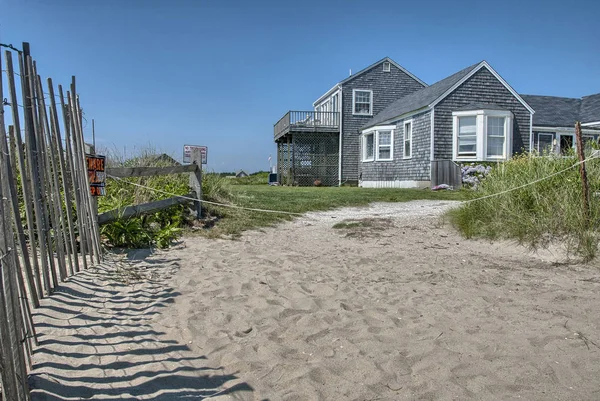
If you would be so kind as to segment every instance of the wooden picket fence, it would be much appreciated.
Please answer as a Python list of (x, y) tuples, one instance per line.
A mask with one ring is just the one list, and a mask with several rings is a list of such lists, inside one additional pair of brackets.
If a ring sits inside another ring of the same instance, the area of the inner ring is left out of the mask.
[[(71, 275), (103, 260), (94, 200), (89, 190), (82, 120), (83, 116), (74, 76), (66, 95), (59, 84), (57, 93), (50, 78), (44, 84), (38, 73), (36, 62), (31, 58), (28, 44), (24, 43), (21, 51), (6, 51), (0, 62), (6, 78), (0, 73), (0, 92), (5, 100), (0, 111), (0, 341), (0, 400), (26, 400), (30, 399), (27, 377), (31, 364), (31, 350), (37, 343), (31, 311), (39, 306), (40, 299), (49, 296), (55, 287)], [(10, 124), (7, 134), (5, 108), (10, 110)], [(12, 59), (16, 53), (16, 68)]]

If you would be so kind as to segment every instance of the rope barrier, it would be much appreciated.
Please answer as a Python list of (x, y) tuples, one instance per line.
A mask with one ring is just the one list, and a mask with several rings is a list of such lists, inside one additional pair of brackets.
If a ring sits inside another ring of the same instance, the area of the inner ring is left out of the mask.
[[(179, 195), (162, 190), (150, 187), (140, 184), (124, 180), (124, 179), (107, 174), (107, 177), (113, 179), (155, 192), (192, 201), (199, 201), (208, 204), (236, 209), (260, 212), (282, 214), (299, 216), (303, 216), (304, 213), (291, 212), (275, 210), (255, 208), (251, 208), (235, 205), (195, 199), (190, 197)], [(537, 179), (531, 182), (496, 193), (465, 201), (461, 203), (469, 203), (498, 196), (527, 187), (561, 174), (574, 168), (587, 161), (600, 157), (597, 155), (593, 155), (582, 161), (577, 162), (571, 166), (542, 178)]]
[(107, 177), (113, 179), (120, 181), (155, 192), (159, 192), (174, 197), (185, 199), (192, 201), (199, 201), (199, 202), (213, 205), (237, 209), (252, 211), (268, 213), (285, 214), (290, 215), (303, 216), (304, 213), (291, 212), (256, 208), (251, 208), (235, 205), (202, 200), (185, 196), (179, 195), (162, 190), (154, 188), (128, 181), (122, 179), (122, 178), (113, 176), (108, 174), (107, 173)]

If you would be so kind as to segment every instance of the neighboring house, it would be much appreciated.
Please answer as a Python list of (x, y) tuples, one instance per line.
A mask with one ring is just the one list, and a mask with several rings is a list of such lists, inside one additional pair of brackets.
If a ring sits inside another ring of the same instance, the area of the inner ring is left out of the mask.
[(534, 111), (487, 62), (483, 61), (464, 69), (424, 89), (397, 100), (362, 127), (361, 144), (360, 185), (366, 187), (390, 186), (395, 187), (423, 187), (439, 184), (432, 181), (432, 166), (443, 160), (447, 169), (456, 168), (455, 162), (496, 161), (505, 160), (517, 152), (530, 149), (530, 129)]
[(317, 179), (324, 185), (335, 185), (358, 182), (360, 157), (359, 146), (360, 128), (397, 99), (417, 91), (427, 86), (426, 84), (394, 61), (387, 57), (379, 61), (339, 82), (315, 101), (311, 111), (289, 111), (274, 125), (274, 139), (277, 144), (277, 162), (279, 181), (283, 184), (312, 185)]
[[(339, 83), (316, 101), (314, 112), (289, 112), (275, 126), (275, 140), (278, 146), (278, 173), (282, 184), (311, 185), (317, 177), (326, 185), (355, 181), (362, 187), (426, 187), (439, 184), (460, 185), (460, 163), (505, 161), (518, 152), (538, 150), (560, 153), (575, 145), (574, 124), (581, 120), (585, 139), (597, 140), (600, 133), (600, 94), (574, 99), (542, 96), (520, 95), (485, 61), (470, 66), (432, 85), (428, 86), (386, 57), (377, 63)], [(339, 163), (336, 176), (335, 162)]]
[(584, 140), (597, 141), (600, 134), (600, 93), (580, 98), (569, 98), (548, 96), (526, 95), (521, 95), (536, 112), (533, 119), (532, 133), (533, 141), (533, 149), (540, 153), (554, 153), (563, 154), (576, 146), (574, 123), (579, 120), (582, 124), (582, 133)]
[(248, 177), (249, 176), (245, 171), (241, 170), (239, 170), (238, 172), (237, 170), (235, 177), (238, 178)]

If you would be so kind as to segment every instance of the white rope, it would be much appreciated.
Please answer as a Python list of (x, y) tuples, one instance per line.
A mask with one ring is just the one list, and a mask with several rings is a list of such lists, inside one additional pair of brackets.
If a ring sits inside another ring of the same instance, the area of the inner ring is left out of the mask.
[(159, 192), (174, 197), (176, 197), (193, 201), (198, 201), (202, 203), (231, 208), (244, 210), (260, 212), (282, 214), (302, 216), (305, 214), (301, 213), (291, 212), (274, 210), (244, 207), (236, 205), (213, 202), (175, 194), (162, 190), (150, 187), (136, 183), (124, 180), (122, 178), (113, 176), (107, 174), (107, 177), (120, 181), (155, 192)]
[(502, 195), (535, 184), (561, 174), (572, 169), (577, 166), (590, 160), (599, 157), (595, 155), (593, 155), (588, 158), (578, 162), (571, 166), (559, 171), (545, 177), (540, 178), (531, 182), (525, 184), (496, 193), (491, 194), (477, 198), (465, 201), (462, 203), (468, 203), (485, 199), (493, 197)]

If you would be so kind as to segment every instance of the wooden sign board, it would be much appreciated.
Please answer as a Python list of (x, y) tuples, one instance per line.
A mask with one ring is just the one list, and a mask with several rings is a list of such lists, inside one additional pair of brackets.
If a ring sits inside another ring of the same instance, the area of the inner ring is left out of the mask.
[(200, 152), (202, 161), (201, 164), (207, 164), (207, 159), (208, 147), (206, 146), (188, 145), (184, 145), (183, 152), (183, 164), (187, 164), (191, 163), (191, 160), (192, 152), (196, 150)]
[(104, 196), (106, 192), (105, 191), (106, 171), (105, 173), (106, 163), (106, 156), (94, 155), (86, 154), (86, 161), (89, 180), (90, 186), (90, 192), (92, 196)]

